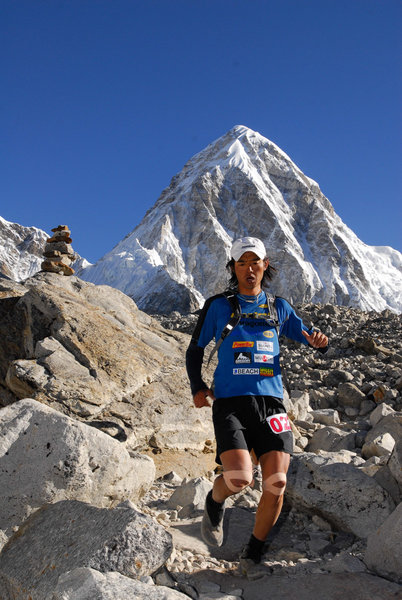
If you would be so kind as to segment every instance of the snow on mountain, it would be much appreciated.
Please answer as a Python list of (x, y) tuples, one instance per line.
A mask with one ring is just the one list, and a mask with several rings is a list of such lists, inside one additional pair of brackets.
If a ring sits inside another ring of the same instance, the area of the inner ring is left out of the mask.
[(16, 281), (21, 281), (31, 276), (39, 270), (43, 259), (43, 253), (46, 242), (49, 236), (43, 231), (35, 227), (27, 227), (14, 223), (8, 222), (0, 216), (0, 275), (11, 278)]
[(228, 278), (225, 267), (233, 239), (248, 235), (261, 238), (265, 243), (271, 263), (278, 271), (271, 287), (273, 292), (295, 302), (307, 301), (356, 306), (362, 309), (379, 311), (388, 308), (399, 313), (402, 309), (402, 254), (389, 247), (375, 247), (364, 244), (342, 221), (315, 181), (306, 176), (279, 147), (259, 134), (243, 126), (236, 126), (188, 161), (181, 172), (175, 176), (139, 225), (97, 263), (81, 272), (83, 278), (96, 283), (108, 284), (118, 288), (134, 298), (140, 308), (150, 311), (163, 312), (192, 310), (199, 307), (207, 297), (224, 289)]

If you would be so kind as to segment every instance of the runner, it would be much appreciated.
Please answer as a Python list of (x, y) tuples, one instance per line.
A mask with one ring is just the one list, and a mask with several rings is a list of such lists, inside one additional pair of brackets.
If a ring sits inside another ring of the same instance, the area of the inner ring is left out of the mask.
[[(283, 403), (283, 389), (279, 358), (278, 334), (326, 352), (328, 337), (316, 329), (308, 330), (287, 301), (279, 297), (272, 301), (262, 288), (271, 280), (275, 270), (269, 263), (264, 244), (258, 238), (246, 237), (234, 241), (231, 250), (231, 259), (227, 266), (231, 274), (230, 289), (235, 292), (233, 296), (240, 306), (239, 323), (233, 322), (232, 303), (222, 294), (209, 298), (202, 309), (186, 355), (186, 364), (195, 406), (199, 408), (212, 405), (212, 409), (217, 449), (217, 462), (223, 466), (223, 474), (215, 479), (211, 492), (207, 495), (201, 529), (204, 541), (210, 545), (221, 546), (224, 538), (223, 525), (225, 499), (239, 492), (252, 483), (251, 450), (261, 466), (263, 490), (256, 514), (253, 532), (240, 557), (240, 564), (243, 571), (260, 562), (266, 537), (278, 518), (281, 511), (286, 483), (286, 475), (293, 450), (293, 436)], [(213, 339), (218, 342), (218, 365), (215, 371), (213, 391), (203, 380), (201, 373), (205, 347)], [(222, 339), (221, 335), (226, 326), (228, 335)]]

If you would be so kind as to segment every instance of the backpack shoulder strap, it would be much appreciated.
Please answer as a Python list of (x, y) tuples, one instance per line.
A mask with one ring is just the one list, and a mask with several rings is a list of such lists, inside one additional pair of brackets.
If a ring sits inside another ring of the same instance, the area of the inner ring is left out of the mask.
[(238, 324), (241, 318), (241, 310), (240, 305), (235, 292), (228, 290), (214, 297), (225, 297), (228, 301), (231, 307), (232, 311), (231, 317), (226, 325), (222, 331), (221, 335), (210, 354), (207, 365), (208, 366), (212, 358), (218, 350), (220, 346), (224, 340)]
[[(273, 320), (276, 324), (275, 325), (279, 342), (280, 331), (280, 327), (282, 323), (279, 322), (277, 309), (276, 305), (276, 301), (279, 296), (271, 296), (266, 294), (267, 298), (267, 302), (269, 310), (270, 316), (271, 314)], [(282, 377), (283, 382), (290, 399), (291, 391), (289, 381), (287, 376), (286, 371), (283, 365), (281, 365), (281, 369)]]
[(276, 306), (276, 296), (268, 295), (270, 294), (266, 293), (267, 302), (269, 313), (270, 318), (275, 322), (275, 326), (277, 330), (278, 336), (279, 339), (279, 328), (280, 324), (278, 318), (278, 314)]

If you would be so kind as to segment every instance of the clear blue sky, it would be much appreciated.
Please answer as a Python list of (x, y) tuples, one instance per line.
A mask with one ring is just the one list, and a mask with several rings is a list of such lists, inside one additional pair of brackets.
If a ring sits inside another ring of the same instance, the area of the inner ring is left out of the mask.
[(67, 223), (71, 228), (74, 249), (92, 262), (100, 258), (141, 221), (144, 215), (188, 159), (237, 124), (246, 125), (278, 144), (308, 176), (316, 180), (344, 222), (368, 245), (389, 245), (401, 251), (401, 54), (402, 2), (398, 0), (2, 0), (0, 7), (0, 124), (1, 128), (0, 213), (7, 220), (44, 229)]

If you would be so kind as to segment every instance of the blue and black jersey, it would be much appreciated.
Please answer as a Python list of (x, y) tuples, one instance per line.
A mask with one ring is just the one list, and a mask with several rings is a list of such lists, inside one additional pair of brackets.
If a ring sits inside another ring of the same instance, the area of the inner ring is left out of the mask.
[[(269, 306), (265, 292), (261, 292), (255, 301), (247, 301), (247, 296), (237, 295), (241, 310), (241, 318), (239, 323), (223, 341), (218, 350), (218, 364), (214, 376), (214, 394), (218, 398), (248, 395), (265, 395), (283, 398), (283, 390), (279, 359), (279, 340), (273, 317), (269, 312)], [(200, 390), (208, 387), (202, 380), (201, 371), (204, 349), (211, 340), (218, 341), (224, 328), (230, 319), (232, 311), (230, 304), (224, 296), (218, 295), (207, 300), (202, 310), (188, 350), (186, 359), (187, 369), (193, 394)], [(276, 297), (275, 302), (279, 326), (279, 334), (306, 345), (309, 345), (301, 332), (304, 330), (310, 332), (287, 301)]]

